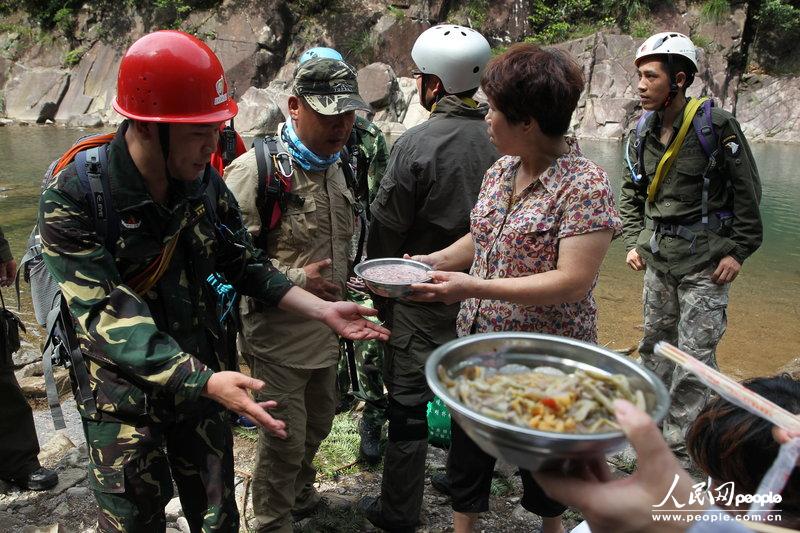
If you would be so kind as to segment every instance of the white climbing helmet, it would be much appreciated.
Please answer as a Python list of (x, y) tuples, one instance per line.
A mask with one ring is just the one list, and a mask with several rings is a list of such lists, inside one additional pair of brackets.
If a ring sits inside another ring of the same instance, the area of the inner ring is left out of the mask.
[(440, 24), (424, 31), (416, 40), (412, 49), (411, 56), (417, 67), (422, 73), (436, 75), (442, 82), (447, 93), (456, 94), (478, 87), (485, 67), (491, 55), (491, 51), (488, 41), (478, 32), (470, 28), (452, 24)]
[(698, 69), (697, 56), (695, 47), (691, 40), (685, 35), (675, 32), (663, 32), (650, 36), (637, 50), (635, 63), (638, 67), (640, 60), (646, 57), (657, 55), (666, 55), (668, 54), (681, 56), (690, 60), (697, 72)]

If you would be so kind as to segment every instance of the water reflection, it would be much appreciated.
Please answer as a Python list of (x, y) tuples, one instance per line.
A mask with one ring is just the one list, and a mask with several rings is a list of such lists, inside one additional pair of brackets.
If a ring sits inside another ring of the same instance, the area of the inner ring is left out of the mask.
[[(719, 360), (723, 369), (737, 377), (768, 374), (775, 371), (792, 358), (800, 356), (800, 330), (797, 326), (800, 315), (800, 239), (800, 219), (795, 212), (800, 205), (800, 180), (795, 172), (800, 166), (800, 151), (795, 146), (776, 144), (753, 144), (752, 149), (761, 174), (763, 188), (762, 211), (765, 227), (764, 245), (745, 263), (741, 276), (732, 286), (728, 330), (719, 349)], [(35, 220), (42, 175), (50, 162), (66, 150), (79, 137), (90, 132), (51, 127), (0, 127), (0, 223), (11, 243), (15, 257), (20, 259), (29, 232)], [(616, 240), (604, 263), (597, 293), (600, 309), (600, 338), (602, 343), (617, 347), (628, 347), (638, 342), (641, 322), (641, 274), (630, 271), (624, 264), (624, 251), (621, 241)], [(622, 147), (620, 143), (583, 140), (580, 144), (585, 154), (607, 170), (618, 193), (623, 173)], [(32, 316), (23, 296), (24, 317)]]

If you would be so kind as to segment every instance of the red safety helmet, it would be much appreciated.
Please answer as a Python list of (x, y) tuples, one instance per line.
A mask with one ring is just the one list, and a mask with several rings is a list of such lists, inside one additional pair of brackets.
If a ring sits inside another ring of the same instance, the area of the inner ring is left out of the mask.
[(180, 31), (166, 30), (148, 34), (136, 41), (127, 51), (121, 61), (117, 83), (117, 94), (112, 107), (121, 115), (135, 120), (168, 123), (210, 123), (226, 121), (238, 114), (238, 107), (228, 93), (228, 87), (223, 67), (215, 54), (205, 43), (193, 36)]

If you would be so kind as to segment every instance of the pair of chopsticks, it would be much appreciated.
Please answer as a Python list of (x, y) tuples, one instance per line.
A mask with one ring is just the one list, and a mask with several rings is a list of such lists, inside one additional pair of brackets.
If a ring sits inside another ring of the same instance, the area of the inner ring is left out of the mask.
[[(707, 386), (715, 391), (724, 399), (784, 429), (795, 432), (800, 432), (800, 418), (767, 399), (743, 386), (739, 383), (718, 371), (711, 368), (685, 352), (663, 341), (656, 344), (655, 353), (671, 360), (696, 376)], [(800, 448), (800, 437), (782, 446), (777, 458), (760, 483), (757, 493), (762, 494), (772, 491), (780, 493), (783, 489), (796, 464)], [(739, 523), (757, 532), (774, 533), (793, 531), (785, 528), (752, 521)], [(754, 503), (747, 514), (753, 516), (760, 510), (772, 508)]]
[(800, 417), (791, 413), (774, 403), (748, 389), (729, 377), (711, 368), (685, 352), (665, 342), (661, 341), (655, 345), (655, 354), (668, 358), (694, 374), (706, 385), (715, 391), (726, 400), (789, 431), (800, 432)]

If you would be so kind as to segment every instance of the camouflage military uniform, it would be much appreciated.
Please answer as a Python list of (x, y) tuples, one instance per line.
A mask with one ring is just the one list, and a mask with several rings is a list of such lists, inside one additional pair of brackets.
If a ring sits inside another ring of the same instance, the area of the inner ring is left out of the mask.
[[(707, 203), (710, 225), (701, 225), (703, 176), (709, 161), (694, 130), (691, 126), (675, 163), (664, 177), (653, 202), (647, 202), (647, 186), (634, 183), (629, 173), (624, 181), (620, 201), (620, 210), (624, 223), (624, 239), (628, 250), (635, 248), (646, 263), (644, 282), (644, 335), (638, 349), (644, 364), (660, 376), (671, 391), (672, 407), (664, 422), (664, 434), (674, 451), (683, 455), (685, 431), (707, 400), (708, 391), (696, 378), (653, 354), (654, 343), (663, 340), (676, 345), (712, 367), (716, 367), (715, 349), (726, 328), (729, 284), (718, 285), (710, 279), (720, 259), (727, 255), (733, 256), (740, 264), (759, 247), (763, 235), (759, 207), (761, 188), (758, 172), (747, 142), (734, 117), (724, 110), (712, 108), (712, 120), (719, 142), (716, 169), (712, 171)], [(660, 113), (654, 113), (646, 122), (643, 132), (645, 174), (651, 178), (666, 148), (659, 139)], [(672, 125), (676, 133), (683, 121), (682, 111)], [(636, 162), (636, 147), (630, 142), (628, 156)], [(682, 231), (678, 226), (690, 229), (689, 233)]]
[[(102, 531), (163, 531), (165, 520), (163, 508), (172, 496), (174, 478), (186, 517), (193, 531), (238, 531), (239, 517), (234, 497), (232, 438), (223, 407), (199, 395), (213, 373), (229, 365), (220, 328), (216, 315), (215, 298), (205, 280), (213, 272), (221, 272), (240, 292), (274, 306), (293, 285), (260, 256), (244, 231), (236, 201), (215, 171), (194, 182), (170, 181), (167, 205), (154, 203), (124, 141), (127, 122), (121, 126), (108, 151), (111, 199), (120, 219), (119, 235), (113, 255), (96, 233), (91, 209), (73, 164), (57, 175), (41, 197), (39, 222), (46, 265), (59, 284), (71, 310), (85, 357), (97, 411), (93, 416), (81, 408), (89, 453), (89, 482), (100, 506), (99, 526)], [(125, 283), (149, 265), (174, 238), (178, 240), (161, 280), (144, 294), (137, 294)], [(217, 223), (205, 212), (203, 185), (215, 208)]]
[[(385, 405), (386, 401), (382, 376), (383, 354), (383, 343), (374, 340), (370, 341), (354, 341), (353, 344), (358, 383), (358, 390), (353, 390), (353, 397), (366, 403), (361, 417), (372, 427), (380, 428), (386, 421)], [(345, 340), (340, 340), (340, 355), (338, 381), (340, 393), (340, 401), (351, 386)], [(347, 299), (364, 306), (374, 308), (373, 300), (368, 294), (358, 291), (348, 289)], [(377, 316), (370, 319), (378, 322)]]
[[(360, 152), (350, 156), (355, 162), (357, 195), (368, 220), (369, 218), (369, 203), (375, 198), (381, 178), (385, 171), (388, 158), (388, 150), (384, 135), (375, 124), (357, 115), (353, 131), (357, 141), (356, 151)], [(362, 416), (370, 427), (381, 427), (386, 420), (384, 387), (381, 372), (383, 361), (383, 345), (378, 340), (353, 342), (359, 383), (359, 393), (356, 397), (367, 401)], [(349, 400), (348, 390), (351, 386), (345, 347), (346, 341), (342, 340), (341, 345), (342, 358), (340, 358), (338, 372), (338, 383), (340, 394), (340, 404), (345, 403)], [(350, 290), (347, 295), (349, 300), (373, 308), (373, 300), (363, 293)], [(360, 233), (358, 230), (354, 236), (354, 251), (358, 244)]]

